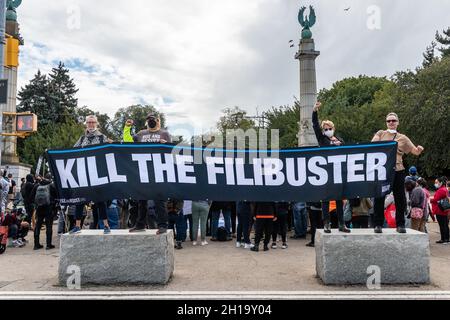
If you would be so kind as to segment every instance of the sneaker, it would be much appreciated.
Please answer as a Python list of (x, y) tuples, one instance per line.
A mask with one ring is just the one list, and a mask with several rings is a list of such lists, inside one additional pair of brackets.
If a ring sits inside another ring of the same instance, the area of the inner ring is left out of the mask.
[(16, 240), (20, 247), (21, 247), (25, 246), (25, 242), (24, 244), (23, 241), (20, 239), (18, 239)]
[(81, 228), (76, 226), (68, 233), (72, 235), (75, 234), (80, 234), (81, 232)]
[(159, 235), (161, 235), (167, 233), (167, 228), (161, 227), (159, 227), (156, 234)]
[(110, 234), (111, 234), (111, 230), (110, 227), (105, 227), (104, 229), (104, 233), (105, 235)]
[(14, 240), (12, 243), (12, 247), (15, 248), (19, 248), (24, 246), (22, 243), (17, 240)]
[(259, 252), (259, 247), (254, 246), (254, 248), (253, 246), (250, 250), (254, 252)]
[(287, 249), (288, 248), (288, 244), (287, 243), (283, 243), (282, 248), (283, 249)]
[(236, 248), (240, 248), (241, 247), (241, 243), (240, 242), (236, 242)]
[(277, 249), (277, 244), (276, 243), (272, 243), (271, 248), (273, 249)]
[(264, 245), (264, 251), (269, 251), (269, 249), (268, 245)]
[(133, 227), (135, 228), (131, 228), (129, 231), (129, 233), (133, 233), (144, 232), (147, 230), (145, 228), (137, 227)]
[(446, 242), (442, 240), (438, 240), (440, 241), (436, 241), (436, 244), (445, 244)]
[(197, 246), (197, 241), (193, 241), (192, 244), (193, 246)]
[(310, 247), (314, 248), (315, 246), (315, 244), (311, 242), (305, 245), (308, 247)]
[(179, 250), (183, 249), (182, 244), (181, 242), (177, 242), (176, 247), (175, 245), (175, 249)]
[(38, 250), (43, 249), (43, 246), (39, 244), (38, 244), (34, 246), (33, 250)]
[(380, 226), (376, 226), (374, 230), (375, 233), (378, 234), (379, 234), (383, 233), (383, 228)]
[(254, 245), (252, 244), (245, 244), (244, 247), (244, 249), (250, 249), (254, 247)]
[(217, 238), (213, 237), (209, 240), (213, 242), (214, 242), (218, 241)]
[(201, 246), (205, 246), (209, 244), (208, 243), (207, 241), (202, 241), (201, 244)]
[(53, 245), (47, 245), (46, 248), (46, 250), (51, 250), (57, 248)]
[(405, 227), (397, 227), (397, 233), (402, 234), (406, 234), (407, 232)]

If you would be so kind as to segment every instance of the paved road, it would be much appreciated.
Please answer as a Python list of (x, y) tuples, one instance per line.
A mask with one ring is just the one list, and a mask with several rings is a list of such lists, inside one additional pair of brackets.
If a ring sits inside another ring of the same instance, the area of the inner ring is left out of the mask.
[[(186, 243), (183, 250), (176, 251), (174, 276), (171, 282), (166, 286), (100, 287), (84, 287), (83, 290), (102, 291), (156, 291), (160, 293), (173, 293), (177, 291), (282, 291), (314, 291), (318, 293), (325, 291), (331, 293), (344, 290), (349, 292), (367, 290), (364, 286), (323, 286), (315, 276), (315, 249), (305, 247), (306, 240), (290, 240), (289, 249), (285, 250), (278, 249), (265, 252), (254, 253), (243, 249), (235, 249), (234, 242), (218, 243), (212, 243), (205, 247), (193, 247), (190, 243)], [(34, 252), (30, 243), (26, 248), (8, 249), (5, 255), (0, 256), (0, 291), (16, 292), (21, 291), (61, 291), (65, 289), (57, 286), (58, 250)], [(419, 290), (428, 292), (445, 290), (450, 292), (450, 245), (443, 246), (434, 244), (439, 237), (437, 224), (429, 223), (431, 242), (431, 272), (432, 284), (424, 286), (383, 286), (382, 290), (406, 291), (411, 292)], [(55, 237), (55, 245), (59, 241)]]

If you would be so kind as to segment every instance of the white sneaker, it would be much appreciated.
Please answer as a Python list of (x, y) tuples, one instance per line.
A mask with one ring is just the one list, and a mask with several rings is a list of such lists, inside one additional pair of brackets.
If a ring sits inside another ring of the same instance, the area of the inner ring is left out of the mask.
[(236, 242), (236, 248), (240, 248), (241, 247), (241, 243), (240, 242)]
[(204, 246), (208, 245), (208, 242), (206, 241), (202, 241), (201, 245)]
[(193, 246), (197, 246), (197, 241), (193, 241), (192, 244)]
[(18, 240), (14, 240), (13, 243), (13, 247), (15, 248), (19, 248), (24, 246), (23, 243), (19, 242)]
[(245, 244), (244, 247), (244, 249), (250, 249), (255, 245), (249, 244)]
[(287, 249), (288, 247), (287, 243), (283, 243), (282, 248), (283, 249)]

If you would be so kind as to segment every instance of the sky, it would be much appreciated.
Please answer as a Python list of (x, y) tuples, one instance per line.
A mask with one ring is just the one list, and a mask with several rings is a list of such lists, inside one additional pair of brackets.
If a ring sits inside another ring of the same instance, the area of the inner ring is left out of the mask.
[[(224, 108), (238, 106), (254, 115), (275, 106), (290, 105), (299, 94), (299, 62), (294, 58), (301, 33), (297, 17), (300, 6), (314, 5), (318, 21), (312, 29), (316, 47), (321, 53), (316, 62), (318, 90), (331, 87), (333, 83), (344, 78), (363, 74), (371, 76), (390, 76), (396, 71), (415, 68), (422, 63), (422, 53), (434, 38), (435, 32), (450, 27), (450, 0), (312, 0), (306, 1), (280, 0), (98, 0), (24, 0), (18, 10), (18, 19), (25, 44), (20, 50), (19, 88), (27, 84), (38, 70), (48, 72), (62, 60), (68, 67), (79, 89), (79, 104), (112, 116), (119, 108), (137, 104), (152, 104), (167, 115), (169, 129), (181, 136), (204, 132), (215, 126)], [(294, 40), (296, 47), (290, 49), (289, 40)]]

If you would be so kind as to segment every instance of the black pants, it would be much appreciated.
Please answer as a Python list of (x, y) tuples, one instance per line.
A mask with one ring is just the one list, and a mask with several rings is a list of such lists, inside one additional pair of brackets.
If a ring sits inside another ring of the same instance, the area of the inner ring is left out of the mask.
[(323, 228), (322, 214), (323, 213), (319, 210), (308, 209), (309, 216), (311, 227), (311, 243), (315, 243), (315, 239), (316, 231), (318, 228)]
[(34, 209), (34, 208), (33, 204), (25, 204), (25, 210), (27, 214), (27, 218), (24, 220), (27, 222), (31, 225), (32, 220), (32, 216)]
[(277, 241), (278, 233), (282, 238), (282, 242), (285, 243), (287, 242), (287, 226), (288, 214), (279, 214), (276, 222), (274, 222), (273, 226), (272, 241), (275, 242)]
[[(404, 184), (406, 176), (405, 171), (397, 171), (395, 174), (393, 189), (394, 198), (396, 209), (396, 223), (397, 227), (405, 227), (406, 198), (405, 189)], [(385, 197), (375, 198), (374, 209), (374, 225), (377, 226), (383, 227), (385, 220), (384, 211), (384, 207)]]
[[(345, 224), (344, 218), (343, 207), (343, 201), (341, 200), (337, 200), (336, 203), (336, 207), (338, 224), (339, 226)], [(329, 211), (330, 203), (328, 202), (322, 202), (322, 207), (323, 221), (330, 221), (330, 216)]]
[[(166, 201), (162, 200), (154, 200), (155, 206), (155, 210), (158, 228), (168, 228), (168, 215), (166, 205)], [(136, 223), (137, 228), (147, 228), (148, 200), (140, 200), (139, 203), (139, 208), (138, 215)]]
[(46, 242), (47, 246), (51, 245), (52, 243), (52, 238), (53, 216), (53, 211), (51, 206), (45, 206), (41, 207), (36, 208), (36, 225), (34, 231), (34, 238), (35, 246), (39, 245), (41, 228), (45, 221), (46, 231)]
[(448, 216), (436, 215), (437, 220), (439, 224), (441, 236), (441, 240), (445, 242), (449, 242), (450, 238), (449, 232), (450, 234), (449, 227), (449, 218)]
[(232, 208), (231, 213), (231, 220), (232, 230), (232, 234), (236, 234), (237, 230), (236, 225), (237, 216), (237, 212), (236, 208)]
[(271, 237), (273, 230), (273, 219), (256, 219), (256, 229), (255, 242), (255, 246), (259, 246), (263, 236), (264, 234), (264, 245), (268, 245), (271, 239)]
[(352, 227), (355, 229), (365, 229), (369, 228), (369, 216), (356, 216), (352, 218)]

